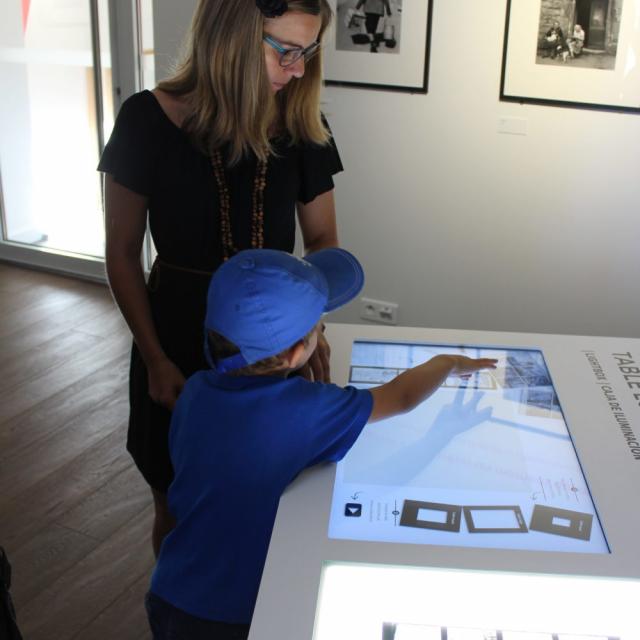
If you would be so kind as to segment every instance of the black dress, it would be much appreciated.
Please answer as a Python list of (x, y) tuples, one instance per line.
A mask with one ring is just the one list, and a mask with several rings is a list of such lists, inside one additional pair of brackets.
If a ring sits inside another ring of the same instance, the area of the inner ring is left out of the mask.
[[(158, 253), (147, 287), (153, 318), (160, 342), (166, 354), (182, 371), (186, 377), (207, 366), (203, 355), (205, 303), (210, 274), (222, 263), (218, 193), (210, 159), (192, 146), (187, 135), (171, 122), (152, 93), (144, 90), (123, 103), (98, 169), (109, 174), (121, 185), (148, 198), (149, 228)], [(274, 141), (276, 155), (269, 158), (264, 195), (264, 247), (292, 252), (295, 240), (295, 203), (309, 203), (317, 196), (334, 188), (332, 175), (343, 169), (334, 143), (324, 146), (310, 144), (290, 145), (285, 138)], [(148, 394), (147, 370), (134, 343), (132, 350), (130, 380), (130, 414), (127, 447), (149, 485), (165, 494), (173, 476), (168, 450), (169, 411), (152, 401)], [(224, 172), (230, 195), (233, 244), (240, 250), (251, 246), (252, 191), (257, 161), (252, 155)]]

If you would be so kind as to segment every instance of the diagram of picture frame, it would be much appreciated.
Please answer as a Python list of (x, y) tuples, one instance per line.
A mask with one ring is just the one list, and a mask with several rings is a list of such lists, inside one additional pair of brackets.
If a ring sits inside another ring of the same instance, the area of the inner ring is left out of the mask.
[(326, 84), (422, 93), (427, 93), (432, 6), (432, 0), (329, 0), (336, 17), (325, 38), (324, 61)]
[(459, 533), (464, 515), (467, 531), (472, 534), (483, 533), (526, 533), (531, 530), (581, 540), (590, 540), (593, 518), (592, 514), (536, 504), (528, 527), (519, 505), (479, 505), (465, 506), (409, 500), (404, 500), (399, 526), (445, 531)]
[(538, 631), (532, 632), (517, 630), (458, 627), (449, 627), (404, 623), (384, 622), (382, 630), (382, 640), (619, 640), (619, 638), (612, 636), (576, 634)]
[(637, 2), (632, 0), (507, 0), (507, 5), (500, 96), (503, 101), (640, 113), (640, 25)]

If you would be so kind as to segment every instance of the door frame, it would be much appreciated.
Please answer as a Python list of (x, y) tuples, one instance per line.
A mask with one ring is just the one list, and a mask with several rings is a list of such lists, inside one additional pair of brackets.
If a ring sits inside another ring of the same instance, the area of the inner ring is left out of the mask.
[[(140, 89), (142, 75), (141, 70), (139, 20), (140, 5), (138, 0), (108, 0), (109, 13), (114, 113), (117, 113), (123, 101), (129, 96)], [(97, 281), (106, 282), (104, 259), (44, 247), (32, 246), (8, 240), (5, 222), (5, 208), (2, 187), (2, 175), (0, 175), (0, 260)], [(99, 43), (94, 41), (94, 72), (96, 76), (96, 84), (101, 86), (100, 79)], [(93, 35), (98, 32), (97, 17), (97, 0), (88, 0), (91, 4), (91, 27)], [(145, 241), (145, 260), (147, 252)], [(101, 131), (101, 126), (96, 128)]]

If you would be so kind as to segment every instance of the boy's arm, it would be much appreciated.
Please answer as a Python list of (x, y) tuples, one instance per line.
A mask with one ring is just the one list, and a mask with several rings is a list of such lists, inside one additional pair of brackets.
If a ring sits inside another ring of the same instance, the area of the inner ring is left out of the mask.
[(370, 390), (373, 397), (373, 409), (368, 422), (370, 423), (410, 411), (436, 391), (450, 374), (454, 373), (462, 376), (469, 375), (483, 368), (495, 368), (496, 360), (487, 358), (473, 359), (464, 356), (450, 355), (438, 355), (427, 362), (404, 372), (389, 382), (385, 384)]

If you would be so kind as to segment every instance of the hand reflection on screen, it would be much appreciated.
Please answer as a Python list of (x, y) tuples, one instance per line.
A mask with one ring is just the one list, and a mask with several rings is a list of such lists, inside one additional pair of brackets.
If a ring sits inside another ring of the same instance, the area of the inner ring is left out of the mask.
[(433, 432), (442, 431), (446, 439), (445, 446), (454, 436), (467, 431), (492, 417), (492, 407), (487, 407), (478, 411), (478, 404), (485, 394), (477, 389), (469, 401), (465, 403), (464, 398), (467, 387), (463, 385), (458, 388), (453, 402), (442, 407), (430, 429), (426, 435), (433, 434)]
[(465, 395), (468, 389), (464, 384), (457, 389), (453, 402), (442, 407), (431, 425), (424, 425), (424, 435), (419, 439), (411, 442), (383, 460), (365, 470), (363, 475), (368, 479), (368, 483), (400, 486), (408, 484), (432, 462), (439, 454), (455, 437), (468, 431), (492, 418), (492, 406), (478, 410), (479, 403), (486, 393), (476, 390), (469, 400), (465, 402)]

